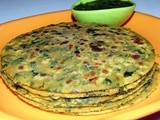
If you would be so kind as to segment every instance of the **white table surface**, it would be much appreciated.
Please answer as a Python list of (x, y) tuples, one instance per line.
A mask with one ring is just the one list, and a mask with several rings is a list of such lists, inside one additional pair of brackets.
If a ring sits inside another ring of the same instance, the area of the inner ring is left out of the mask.
[[(44, 13), (58, 11), (68, 9), (72, 6), (72, 4), (76, 2), (78, 0), (0, 0), (0, 24), (13, 20), (21, 18), (35, 15)], [(137, 11), (154, 16), (160, 18), (160, 0), (133, 0), (137, 5), (135, 11)]]

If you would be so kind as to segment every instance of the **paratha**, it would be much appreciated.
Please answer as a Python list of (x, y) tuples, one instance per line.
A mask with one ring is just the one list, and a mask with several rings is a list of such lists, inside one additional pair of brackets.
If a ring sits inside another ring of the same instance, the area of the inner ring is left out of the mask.
[(34, 106), (44, 110), (58, 113), (83, 115), (113, 111), (125, 108), (146, 98), (156, 88), (157, 78), (155, 77), (159, 70), (158, 66), (155, 62), (155, 52), (150, 42), (140, 35), (127, 28), (110, 26), (92, 23), (70, 22), (65, 23), (53, 24), (39, 28), (27, 33), (22, 34), (11, 40), (3, 49), (1, 55), (1, 61), (0, 65), (1, 69), (1, 75), (5, 83), (12, 91), (16, 95), (21, 99)]
[(27, 99), (19, 95), (18, 96), (18, 97), (26, 102), (43, 110), (52, 112), (57, 113), (80, 115), (86, 115), (97, 114), (110, 112), (115, 111), (126, 108), (143, 100), (149, 96), (155, 89), (157, 85), (157, 79), (152, 80), (154, 81), (150, 81), (143, 86), (139, 91), (140, 92), (136, 92), (132, 95), (130, 95), (124, 99), (119, 100), (111, 102), (107, 102), (99, 105), (98, 103), (97, 106), (81, 107), (74, 108), (70, 107), (54, 107), (52, 104), (52, 102), (48, 103), (47, 101), (45, 104), (43, 103), (36, 102), (32, 100)]
[(128, 29), (120, 27), (109, 27), (105, 25), (101, 25), (86, 23), (62, 23), (55, 25), (50, 25), (19, 36), (14, 39), (6, 45), (2, 51), (2, 70), (12, 79), (14, 83), (18, 84), (21, 86), (27, 86), (39, 90), (60, 93), (78, 93), (95, 91), (104, 90), (117, 87), (120, 87), (130, 83), (132, 83), (148, 72), (152, 67), (154, 63), (155, 54), (153, 49), (151, 45), (146, 39), (134, 32)]
[(50, 96), (47, 97), (41, 96), (31, 93), (25, 89), (21, 87), (14, 85), (14, 84), (7, 76), (2, 73), (3, 74), (3, 78), (7, 81), (5, 81), (8, 86), (12, 91), (20, 96), (25, 97), (23, 98), (29, 99), (36, 102), (42, 103), (46, 103), (47, 100), (49, 102), (56, 107), (70, 107), (87, 106), (96, 106), (96, 104), (98, 104), (103, 103), (107, 101), (108, 102), (112, 102), (125, 98), (130, 95), (137, 92), (137, 91), (140, 92), (139, 89), (140, 89), (151, 80), (156, 73), (157, 66), (155, 65), (150, 72), (150, 73), (147, 74), (149, 75), (144, 78), (146, 79), (142, 79), (140, 83), (134, 88), (130, 89), (127, 91), (122, 91), (124, 90), (119, 91), (119, 93), (111, 95), (101, 96), (84, 97), (78, 98), (66, 98), (54, 99)]

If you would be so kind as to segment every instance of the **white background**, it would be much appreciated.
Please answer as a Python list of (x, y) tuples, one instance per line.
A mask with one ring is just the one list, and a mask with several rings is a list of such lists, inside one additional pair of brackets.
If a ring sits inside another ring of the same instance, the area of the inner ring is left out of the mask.
[[(78, 0), (0, 0), (0, 24), (6, 22), (17, 19), (21, 18), (35, 15), (49, 12), (58, 11), (66, 9), (70, 9), (70, 8), (74, 2), (75, 3)], [(135, 10), (141, 12), (160, 18), (160, 0), (133, 0), (137, 5)]]

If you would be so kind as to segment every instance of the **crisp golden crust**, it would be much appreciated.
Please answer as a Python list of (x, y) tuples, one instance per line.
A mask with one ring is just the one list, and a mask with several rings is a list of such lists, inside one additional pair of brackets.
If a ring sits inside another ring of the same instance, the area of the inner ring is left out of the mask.
[(63, 108), (65, 107), (53, 107), (55, 106), (51, 103), (53, 102), (48, 102), (46, 101), (45, 103), (41, 102), (36, 102), (33, 100), (28, 99), (20, 95), (17, 95), (19, 98), (23, 100), (29, 104), (30, 104), (43, 110), (52, 112), (57, 113), (65, 114), (78, 115), (85, 115), (100, 114), (115, 111), (126, 108), (143, 100), (147, 98), (155, 89), (157, 85), (157, 79), (154, 79), (153, 81), (148, 84), (147, 82), (138, 92), (136, 92), (132, 95), (127, 96), (126, 98), (122, 99), (112, 102), (107, 102), (96, 106), (82, 107), (84, 106), (73, 108), (69, 107)]
[[(49, 100), (45, 100), (45, 102), (39, 101), (35, 101), (35, 99), (31, 99), (27, 98), (23, 95), (21, 95), (17, 93), (15, 93), (19, 98), (29, 104), (42, 110), (48, 111), (56, 113), (64, 114), (77, 115), (86, 115), (101, 114), (114, 111), (120, 110), (128, 107), (141, 101), (145, 99), (156, 89), (158, 81), (157, 76), (158, 72), (159, 74), (159, 69), (156, 65), (155, 67), (155, 71), (153, 75), (149, 77), (147, 82), (142, 86), (138, 90), (137, 92), (133, 92), (133, 94), (131, 94), (126, 97), (119, 100), (105, 102), (102, 104), (96, 104), (96, 106), (89, 106), (87, 107), (83, 106), (72, 108), (74, 107), (55, 107), (53, 103), (48, 101)], [(12, 84), (8, 84), (10, 85)], [(8, 86), (10, 87), (12, 86)]]
[(153, 68), (144, 79), (143, 78), (139, 84), (138, 84), (133, 88), (129, 89), (126, 91), (125, 92), (124, 88), (119, 89), (119, 92), (116, 94), (111, 95), (99, 96), (86, 97), (86, 96), (79, 98), (64, 98), (54, 99), (54, 98), (50, 96), (44, 97), (46, 96), (37, 95), (36, 93), (32, 93), (29, 91), (25, 89), (20, 86), (15, 85), (6, 75), (2, 73), (3, 75), (3, 80), (4, 78), (7, 85), (12, 91), (18, 95), (19, 95), (27, 99), (37, 102), (42, 103), (44, 104), (48, 102), (52, 103), (52, 106), (57, 107), (72, 107), (96, 106), (99, 104), (101, 104), (107, 102), (112, 102), (126, 98), (130, 95), (131, 95), (137, 92), (140, 92), (140, 88), (141, 90), (143, 86), (150, 82), (150, 81), (153, 77), (155, 73), (156, 69), (156, 64)]
[(68, 94), (73, 93), (77, 93), (97, 91), (120, 87), (132, 83), (146, 74), (152, 67), (154, 63), (155, 55), (154, 51), (150, 43), (146, 39), (134, 32), (128, 29), (120, 27), (109, 27), (105, 25), (99, 25), (87, 23), (61, 23), (59, 24), (46, 26), (25, 34), (19, 36), (14, 39), (5, 46), (2, 52), (2, 69), (5, 73), (15, 84), (37, 90), (45, 91), (49, 92), (66, 93)]

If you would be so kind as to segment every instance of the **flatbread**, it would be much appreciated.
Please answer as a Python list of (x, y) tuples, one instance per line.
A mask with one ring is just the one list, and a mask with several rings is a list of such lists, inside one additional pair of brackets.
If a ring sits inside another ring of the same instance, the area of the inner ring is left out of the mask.
[(142, 87), (139, 91), (140, 92), (136, 92), (132, 95), (130, 95), (124, 99), (119, 100), (117, 101), (111, 102), (107, 102), (98, 106), (80, 107), (75, 108), (67, 107), (69, 108), (64, 108), (58, 107), (60, 108), (54, 108), (56, 107), (52, 106), (52, 103), (44, 103), (46, 104), (36, 102), (25, 98), (19, 95), (18, 96), (18, 97), (26, 102), (43, 110), (52, 112), (57, 113), (69, 114), (76, 115), (85, 115), (98, 114), (110, 112), (115, 111), (126, 108), (143, 100), (147, 98), (155, 89), (157, 85), (157, 79), (155, 79), (155, 80), (151, 82), (151, 81)]
[(151, 44), (143, 37), (127, 28), (95, 24), (95, 23), (70, 22), (68, 23), (63, 23), (48, 25), (18, 36), (10, 41), (2, 50), (0, 63), (1, 75), (6, 86), (16, 95), (22, 100), (40, 109), (56, 113), (79, 115), (83, 115), (98, 114), (123, 109), (144, 99), (150, 95), (156, 88), (158, 80), (156, 76), (159, 72), (158, 66), (155, 62), (155, 52)]
[(153, 49), (150, 43), (144, 38), (138, 34), (128, 29), (121, 27), (110, 27), (105, 25), (101, 25), (86, 23), (73, 22), (71, 23), (62, 23), (55, 25), (51, 25), (40, 28), (19, 36), (14, 39), (7, 44), (2, 51), (2, 69), (8, 77), (13, 80), (14, 83), (24, 87), (27, 86), (42, 92), (45, 91), (50, 92), (71, 94), (84, 93), (88, 92), (104, 90), (114, 88), (118, 88), (127, 84), (132, 83), (149, 72), (152, 67), (154, 63), (155, 58), (155, 54)]
[(147, 82), (148, 84), (148, 80), (151, 80), (154, 75), (157, 68), (157, 66), (155, 65), (150, 72), (150, 73), (147, 74), (149, 75), (144, 78), (146, 79), (142, 79), (140, 84), (139, 84), (133, 88), (126, 91), (121, 90), (118, 94), (109, 95), (105, 96), (99, 96), (93, 97), (95, 96), (90, 97), (74, 98), (66, 98), (54, 99), (50, 96), (47, 97), (41, 96), (31, 93), (25, 89), (21, 87), (14, 85), (14, 84), (7, 76), (3, 75), (7, 83), (6, 84), (12, 91), (20, 96), (24, 97), (25, 98), (36, 102), (45, 104), (47, 102), (53, 103), (51, 104), (55, 106), (53, 107), (70, 107), (87, 106), (98, 106), (96, 105), (101, 103), (108, 102), (113, 102), (127, 97), (128, 96), (133, 94), (134, 93), (139, 92), (139, 91), (143, 85), (144, 86)]

